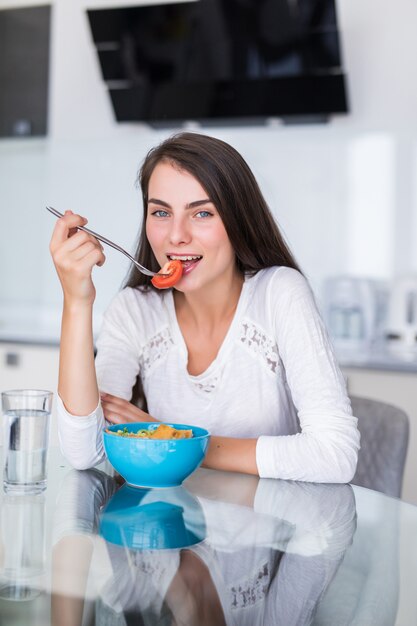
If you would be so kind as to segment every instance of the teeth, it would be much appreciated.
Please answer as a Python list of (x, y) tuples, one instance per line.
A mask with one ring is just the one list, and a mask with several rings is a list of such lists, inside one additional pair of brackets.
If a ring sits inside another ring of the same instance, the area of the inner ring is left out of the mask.
[(203, 258), (200, 256), (195, 256), (177, 255), (171, 255), (168, 257), (172, 260), (178, 260), (182, 261), (193, 260), (197, 260)]

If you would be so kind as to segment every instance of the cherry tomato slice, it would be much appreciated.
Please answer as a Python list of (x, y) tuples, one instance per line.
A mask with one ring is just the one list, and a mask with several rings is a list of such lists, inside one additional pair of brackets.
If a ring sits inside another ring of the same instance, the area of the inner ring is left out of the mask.
[(151, 281), (154, 286), (159, 289), (164, 289), (169, 288), (175, 285), (180, 279), (183, 271), (183, 267), (181, 261), (177, 260), (172, 260), (165, 264), (163, 268), (162, 267), (159, 274), (168, 274), (164, 276), (158, 274), (153, 277)]

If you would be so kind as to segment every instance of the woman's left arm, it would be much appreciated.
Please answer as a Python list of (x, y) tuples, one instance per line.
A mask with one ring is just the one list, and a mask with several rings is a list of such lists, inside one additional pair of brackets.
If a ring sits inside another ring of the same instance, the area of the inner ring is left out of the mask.
[[(204, 461), (203, 466), (208, 468), (229, 471), (243, 472), (244, 473), (258, 475), (258, 471), (256, 461), (256, 449), (257, 439), (243, 439), (215, 436), (211, 436), (209, 447)], [(125, 399), (105, 393), (101, 393), (101, 403), (103, 410), (105, 419), (109, 422), (119, 424), (130, 422), (158, 422), (155, 418), (148, 414)]]
[(271, 281), (265, 305), (269, 308), (279, 352), (285, 372), (285, 381), (290, 391), (292, 400), (297, 412), (300, 432), (286, 436), (260, 436), (255, 449), (259, 476), (314, 482), (346, 483), (351, 481), (355, 473), (360, 439), (356, 419), (353, 415), (344, 379), (339, 367), (323, 321), (320, 315), (311, 289), (307, 281), (298, 271), (288, 268), (280, 268)]
[(277, 478), (300, 481), (332, 483), (346, 483), (351, 481), (355, 473), (359, 446), (359, 433), (356, 419), (352, 413), (344, 379), (339, 367), (309, 284), (299, 272), (290, 268), (279, 268), (272, 277), (263, 305), (270, 313), (270, 323), (285, 371), (285, 378), (299, 420), (300, 432), (288, 435), (265, 435), (255, 439), (238, 439), (213, 436), (203, 465), (209, 468), (257, 474), (263, 478)]
[(202, 465), (206, 468), (257, 475), (259, 474), (256, 459), (256, 453), (257, 439), (244, 439), (215, 436), (211, 436), (208, 450)]
[(311, 288), (306, 280), (298, 271), (288, 268), (280, 268), (272, 278), (264, 304), (271, 313), (271, 324), (285, 371), (286, 381), (296, 408), (301, 432), (292, 435), (262, 436), (257, 439), (243, 439), (212, 436), (204, 464), (208, 468), (256, 474), (262, 477), (314, 482), (349, 483), (355, 473), (359, 443), (359, 433), (356, 419), (352, 413), (344, 379), (336, 360), (325, 326), (318, 311)]

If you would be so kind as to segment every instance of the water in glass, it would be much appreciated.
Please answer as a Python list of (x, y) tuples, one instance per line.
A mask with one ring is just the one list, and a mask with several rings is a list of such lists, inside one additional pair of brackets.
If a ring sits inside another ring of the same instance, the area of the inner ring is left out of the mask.
[(40, 410), (27, 409), (5, 411), (3, 419), (4, 423), (4, 487), (6, 491), (20, 491), (34, 493), (42, 491), (46, 487), (47, 472), (47, 454), (49, 434), (49, 412)]

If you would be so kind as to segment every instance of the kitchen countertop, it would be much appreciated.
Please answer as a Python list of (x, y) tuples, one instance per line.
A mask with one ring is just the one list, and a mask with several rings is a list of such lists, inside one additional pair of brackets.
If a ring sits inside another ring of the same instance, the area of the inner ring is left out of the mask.
[(23, 325), (21, 326), (6, 327), (2, 326), (0, 328), (0, 343), (15, 343), (27, 345), (58, 346), (60, 342), (59, 328), (47, 328), (40, 326), (34, 326), (28, 327)]
[(417, 373), (417, 352), (403, 352), (390, 350), (388, 346), (381, 345), (372, 347), (369, 350), (345, 352), (336, 351), (341, 368), (365, 369), (396, 372), (403, 373)]
[[(14, 309), (0, 306), (0, 343), (13, 343), (29, 345), (58, 346), (60, 341), (61, 310), (28, 307), (26, 311), (20, 306)], [(382, 344), (373, 347), (368, 350), (336, 350), (337, 357), (342, 368), (366, 369), (404, 373), (417, 373), (417, 353), (394, 353)], [(95, 312), (93, 318), (94, 329), (98, 331), (101, 325), (102, 317), (102, 312)]]
[[(0, 343), (14, 343), (30, 345), (58, 346), (60, 342), (61, 310), (29, 307), (24, 311), (22, 306), (14, 308), (0, 306)], [(102, 319), (102, 313), (96, 312), (93, 316), (93, 325), (96, 331), (100, 328)]]

